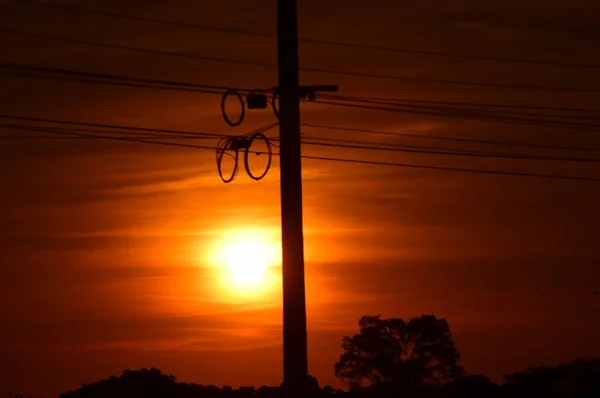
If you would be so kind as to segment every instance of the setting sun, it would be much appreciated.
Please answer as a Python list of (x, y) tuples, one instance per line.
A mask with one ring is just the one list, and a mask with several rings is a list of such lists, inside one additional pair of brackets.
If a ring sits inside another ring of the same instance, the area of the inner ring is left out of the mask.
[(261, 281), (267, 268), (269, 260), (269, 246), (264, 242), (248, 240), (226, 242), (222, 248), (224, 260), (235, 282), (241, 285), (253, 285)]
[(215, 241), (209, 256), (213, 266), (217, 267), (222, 285), (238, 295), (259, 294), (265, 294), (273, 284), (275, 278), (272, 268), (280, 263), (280, 250), (278, 242), (264, 230), (241, 229), (224, 231), (221, 238)]

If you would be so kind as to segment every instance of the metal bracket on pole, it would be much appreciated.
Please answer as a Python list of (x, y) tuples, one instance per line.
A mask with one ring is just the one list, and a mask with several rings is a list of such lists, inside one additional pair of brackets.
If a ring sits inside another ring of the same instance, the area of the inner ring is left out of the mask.
[[(311, 102), (316, 100), (317, 92), (337, 92), (339, 88), (337, 85), (311, 85), (309, 86), (300, 86), (298, 96), (299, 99), (307, 99)], [(279, 86), (272, 89), (272, 96), (271, 103), (273, 111), (275, 115), (278, 119), (280, 118), (279, 107), (275, 104), (278, 99), (280, 90)]]
[[(315, 100), (317, 92), (337, 92), (340, 88), (336, 85), (311, 85), (307, 86), (299, 86), (299, 98), (303, 99), (308, 98), (310, 102)], [(280, 91), (279, 87), (275, 87), (271, 90), (273, 91), (273, 96), (276, 97), (278, 96)]]

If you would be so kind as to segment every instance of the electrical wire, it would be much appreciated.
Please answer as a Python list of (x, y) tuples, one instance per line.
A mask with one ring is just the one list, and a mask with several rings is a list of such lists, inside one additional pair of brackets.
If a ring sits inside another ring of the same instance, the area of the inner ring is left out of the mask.
[(265, 63), (248, 61), (229, 58), (196, 55), (192, 54), (182, 53), (129, 46), (100, 42), (48, 35), (39, 34), (4, 28), (0, 28), (0, 33), (4, 33), (9, 34), (26, 37), (49, 40), (69, 43), (86, 45), (103, 48), (115, 49), (143, 53), (166, 56), (176, 57), (209, 61), (228, 63), (271, 68), (276, 65)]
[(318, 97), (329, 99), (333, 99), (364, 104), (370, 104), (390, 106), (394, 106), (402, 108), (435, 110), (457, 112), (475, 112), (480, 114), (484, 114), (506, 116), (518, 116), (547, 117), (565, 119), (596, 120), (600, 120), (599, 116), (575, 115), (536, 113), (509, 110), (487, 109), (486, 110), (467, 108), (462, 108), (443, 106), (437, 104), (421, 102), (417, 104), (408, 102), (376, 100), (365, 98), (341, 96), (342, 95), (331, 95), (323, 94)]
[[(346, 158), (341, 158), (301, 155), (302, 158), (307, 159), (337, 162), (371, 165), (376, 165), (392, 167), (411, 168), (444, 171), (449, 171), (469, 173), (497, 175), (515, 176), (536, 178), (600, 182), (600, 178), (591, 177), (571, 176), (551, 174), (542, 174), (493, 170), (461, 168), (402, 163), (385, 162)], [(73, 133), (48, 129), (50, 130), (44, 130), (51, 134), (62, 134), (78, 136), (86, 136), (94, 138), (125, 141), (159, 145), (182, 147), (196, 149), (201, 149), (214, 150), (219, 148), (197, 145), (145, 140), (135, 138), (113, 137), (109, 137), (93, 135), (82, 133)], [(277, 152), (273, 155), (279, 155)]]
[[(62, 134), (74, 138), (110, 139), (114, 140), (171, 146), (182, 147), (188, 147), (200, 149), (216, 149), (217, 153), (217, 167), (219, 175), (223, 182), (228, 183), (234, 179), (238, 172), (238, 161), (239, 151), (235, 149), (235, 156), (225, 152), (229, 148), (219, 143), (216, 148), (202, 145), (196, 145), (167, 142), (136, 138), (117, 136), (105, 136), (94, 134), (73, 132), (62, 129), (57, 129), (35, 126), (25, 126), (0, 124), (0, 128), (8, 128), (48, 133), (53, 134)], [(265, 177), (269, 170), (273, 154), (270, 146), (269, 139), (262, 133), (276, 126), (278, 124), (273, 124), (258, 129), (250, 133), (249, 144), (245, 149), (245, 165), (248, 175), (253, 179), (258, 181)], [(255, 138), (261, 138), (267, 143), (268, 153), (268, 163), (264, 172), (258, 176), (254, 175), (250, 170), (248, 159), (249, 153), (262, 154), (259, 152), (250, 152), (250, 148)], [(234, 169), (228, 178), (224, 177), (222, 171), (222, 161), (224, 153), (234, 158)], [(231, 137), (229, 142), (235, 142), (234, 139), (238, 139), (241, 137)]]
[[(132, 131), (120, 131), (96, 129), (76, 128), (68, 128), (57, 126), (49, 126), (54, 130), (72, 132), (82, 132), (98, 134), (106, 134), (112, 136), (118, 135), (138, 138), (151, 139), (155, 138), (166, 139), (175, 139), (179, 140), (190, 139), (214, 139), (224, 137), (231, 137), (233, 136), (217, 135), (205, 136), (198, 134), (198, 135), (191, 133), (148, 133)], [(36, 136), (25, 136), (21, 135), (13, 136), (0, 135), (0, 139), (62, 139), (85, 138), (87, 137), (72, 137), (68, 136), (62, 137)], [(0, 128), (35, 131), (37, 129), (42, 129), (47, 126), (32, 125), (12, 124), (0, 123)]]
[[(82, 139), (91, 139), (95, 137), (71, 137), (67, 136), (63, 137), (57, 136), (49, 136), (33, 135), (29, 136), (25, 135), (0, 135), (0, 140), (36, 140), (34, 139), (43, 140), (59, 140)], [(193, 138), (209, 138), (207, 137), (177, 137), (171, 136), (149, 135), (143, 135), (141, 136), (132, 136), (137, 138), (146, 139), (160, 138), (162, 140), (169, 140), (173, 139), (182, 140)], [(29, 130), (36, 131), (36, 126), (32, 127), (13, 125), (9, 125), (1, 124), (0, 128), (9, 128), (18, 129)], [(122, 134), (120, 135), (114, 135), (117, 136), (130, 136), (130, 134)], [(71, 130), (59, 129), (55, 129), (58, 131), (69, 131)]]
[(387, 107), (352, 103), (336, 102), (317, 100), (315, 103), (333, 106), (349, 107), (359, 109), (383, 111), (400, 113), (432, 116), (436, 117), (483, 121), (490, 122), (496, 122), (553, 128), (558, 128), (574, 130), (593, 131), (598, 131), (599, 125), (551, 120), (531, 119), (511, 117), (491, 116), (469, 112), (441, 111), (435, 111), (424, 109), (407, 109), (396, 107)]
[(187, 90), (194, 89), (195, 92), (201, 92), (212, 93), (221, 95), (225, 90), (233, 89), (239, 92), (248, 92), (252, 90), (248, 89), (223, 86), (202, 84), (168, 80), (162, 80), (127, 76), (111, 74), (90, 72), (67, 69), (56, 68), (6, 62), (0, 63), (0, 69), (9, 71), (20, 72), (26, 72), (44, 74), (55, 74), (61, 76), (71, 76), (88, 78), (93, 79), (111, 80), (127, 83), (139, 83), (163, 86), (172, 86), (176, 88), (183, 88)]
[[(600, 68), (598, 64), (577, 63), (569, 62), (535, 60), (512, 57), (487, 56), (415, 49), (402, 48), (387, 46), (308, 38), (300, 37), (300, 42), (370, 50), (442, 57), (496, 62), (528, 64), (546, 66), (551, 66), (581, 68)], [(14, 0), (14, 1), (27, 4), (84, 13), (159, 24), (227, 33), (274, 39), (276, 35), (272, 34), (220, 27), (202, 24), (171, 21), (162, 19), (150, 18), (99, 10), (31, 0)]]
[[(473, 153), (482, 154), (501, 155), (516, 156), (512, 153), (494, 151), (480, 150), (466, 149), (451, 147), (452, 148), (444, 147), (438, 147), (419, 145), (412, 145), (393, 143), (386, 142), (386, 143), (359, 140), (355, 140), (336, 138), (319, 137), (306, 135), (302, 132), (302, 139), (305, 140), (321, 141), (339, 143), (364, 145), (375, 146), (381, 146), (395, 148), (402, 148), (426, 150), (443, 151), (450, 153), (458, 152), (459, 153)], [(535, 155), (521, 155), (524, 156), (537, 156)], [(425, 136), (419, 136), (421, 138), (428, 138)]]
[[(68, 70), (59, 70), (58, 69), (59, 73), (69, 74), (86, 75), (104, 77), (116, 78), (120, 80), (131, 79), (128, 77), (111, 75), (99, 74), (94, 74), (83, 72)], [(52, 68), (32, 67), (42, 71), (47, 71), (45, 70), (53, 71), (57, 69)], [(212, 87), (220, 89), (224, 87), (219, 86), (197, 85), (203, 87)], [(391, 109), (378, 107), (379, 108), (369, 107), (367, 109), (378, 109), (389, 110)], [(534, 122), (541, 123), (547, 122), (542, 120), (534, 120)], [(144, 81), (144, 79), (130, 78), (136, 81)], [(165, 81), (149, 80), (153, 82), (165, 83)], [(176, 82), (177, 84), (182, 85), (187, 84), (180, 82)], [(18, 65), (15, 67), (19, 68), (23, 67), (22, 65)], [(337, 105), (341, 105), (343, 106), (348, 104), (335, 104)], [(439, 115), (439, 113), (432, 113), (435, 115)], [(27, 66), (27, 67), (29, 71), (31, 67)], [(433, 114), (429, 112), (425, 114)], [(506, 145), (506, 142), (501, 144)], [(576, 149), (574, 148), (567, 148), (570, 149)], [(506, 121), (505, 119), (500, 121)], [(585, 127), (589, 127), (586, 124)], [(520, 146), (524, 146), (521, 143)], [(530, 122), (532, 120), (527, 120)], [(528, 144), (527, 146), (532, 146)], [(495, 119), (496, 121), (499, 119)]]
[(191, 132), (178, 130), (160, 129), (141, 127), (128, 126), (86, 122), (70, 121), (56, 119), (18, 116), (5, 114), (0, 114), (0, 119), (6, 119), (45, 123), (62, 124), (87, 127), (96, 127), (121, 130), (134, 131), (140, 131), (156, 133), (163, 133), (185, 135), (199, 137), (226, 138), (233, 137), (227, 134), (207, 133)]
[[(395, 104), (389, 104), (373, 101), (345, 100), (352, 103), (353, 105), (358, 104), (369, 109), (379, 109), (377, 106), (382, 110), (391, 110), (396, 109), (404, 111), (409, 110), (432, 112), (445, 115), (460, 115), (486, 118), (481, 120), (492, 120), (511, 121), (531, 123), (538, 123), (562, 126), (577, 126), (589, 128), (599, 128), (600, 124), (595, 124), (548, 119), (542, 119), (519, 117), (515, 117), (508, 113), (503, 113), (495, 111), (484, 111), (462, 108), (453, 108), (417, 105)], [(559, 118), (564, 116), (556, 115), (521, 113), (521, 115), (554, 117)], [(336, 102), (318, 101), (316, 102), (325, 103), (331, 105), (338, 104), (344, 106), (351, 105), (344, 102)], [(388, 107), (381, 107), (385, 105)]]
[[(555, 125), (562, 128), (577, 126), (588, 128), (596, 128), (600, 126), (556, 120), (530, 119), (507, 117), (498, 112), (492, 112), (489, 116), (484, 112), (473, 112), (467, 109), (423, 107), (395, 104), (385, 104), (391, 106), (385, 107), (370, 105), (361, 105), (364, 101), (356, 100), (360, 105), (355, 105), (343, 103), (323, 101), (320, 100), (315, 102), (329, 105), (346, 106), (352, 106), (366, 109), (390, 111), (397, 111), (406, 113), (421, 114), (436, 116), (453, 117), (462, 119), (524, 124), (533, 125), (541, 125), (545, 127), (555, 127)], [(99, 84), (166, 90), (187, 91), (198, 93), (223, 95), (222, 106), (222, 111), (224, 119), (230, 126), (238, 126), (244, 120), (241, 114), (236, 122), (230, 120), (224, 110), (224, 100), (226, 95), (221, 92), (204, 89), (190, 89), (175, 87), (169, 87), (140, 84), (135, 84), (119, 81), (115, 82), (104, 80), (95, 80), (75, 78), (60, 76), (37, 75), (28, 73), (7, 74), (19, 77), (29, 77), (53, 80)], [(544, 116), (558, 118), (568, 118), (570, 117), (559, 115), (551, 115), (531, 114), (521, 113), (521, 115)], [(273, 109), (277, 118), (278, 116), (277, 109), (273, 101)], [(245, 110), (243, 98), (241, 101), (243, 114)], [(402, 110), (407, 107), (410, 110)], [(238, 91), (237, 96), (241, 97)], [(587, 118), (590, 119), (600, 119), (598, 118)]]
[[(598, 159), (587, 158), (558, 157), (491, 152), (473, 151), (463, 149), (398, 145), (389, 145), (382, 147), (380, 143), (311, 137), (304, 137), (302, 143), (308, 145), (317, 145), (344, 148), (386, 151), (409, 152), (428, 154), (498, 158), (537, 160), (572, 161), (579, 162), (594, 162)], [(167, 138), (221, 138), (223, 143), (240, 137), (228, 135), (209, 133), (202, 133), (174, 130), (165, 130), (126, 126), (79, 122), (51, 119), (23, 117), (17, 117), (10, 115), (0, 115), (1, 118), (69, 125), (98, 127), (122, 130), (129, 130), (128, 134), (145, 134), (149, 132), (161, 134), (143, 138), (165, 138), (164, 134), (175, 135)], [(335, 130), (361, 132), (388, 135), (439, 139), (464, 142), (464, 139), (430, 136), (423, 136), (414, 134), (386, 132), (371, 130), (357, 129), (335, 126), (308, 124), (301, 125), (307, 127)], [(467, 140), (471, 142), (501, 144), (514, 146), (541, 147), (547, 149), (554, 149), (583, 150), (578, 148), (509, 143), (505, 142), (478, 140)], [(275, 127), (278, 123), (274, 123), (247, 134), (247, 136), (257, 133), (262, 133)], [(271, 139), (265, 136), (256, 137), (265, 140), (270, 154)], [(27, 127), (31, 129), (39, 126), (3, 125), (14, 128)], [(107, 133), (106, 130), (88, 130), (83, 131), (95, 133)], [(54, 130), (73, 131), (73, 130), (53, 126)], [(252, 178), (253, 174), (248, 166), (247, 171)], [(224, 145), (220, 144), (216, 147), (222, 149)], [(318, 141), (330, 141), (330, 143), (316, 142)], [(107, 132), (114, 135), (120, 132)], [(223, 159), (221, 154), (221, 160), (216, 160), (219, 164)], [(359, 145), (344, 145), (347, 143)]]
[(367, 78), (385, 80), (408, 81), (413, 82), (464, 86), (485, 87), (526, 90), (545, 91), (570, 92), (593, 93), (600, 93), (600, 89), (594, 88), (566, 87), (556, 87), (536, 85), (499, 83), (487, 82), (481, 82), (454, 80), (409, 76), (393, 75), (374, 73), (356, 72), (340, 70), (320, 68), (312, 68), (300, 67), (301, 71), (345, 76)]
[(202, 29), (204, 30), (213, 31), (259, 37), (272, 38), (276, 38), (276, 36), (271, 34), (234, 29), (191, 23), (180, 22), (130, 15), (123, 14), (87, 8), (76, 7), (67, 5), (27, 0), (14, 0), (14, 1), (27, 4), (84, 13), (99, 15), (131, 20), (181, 27)]
[(190, 148), (213, 150), (217, 148), (202, 145), (178, 143), (174, 142), (167, 142), (152, 140), (129, 137), (117, 136), (105, 136), (96, 134), (72, 132), (64, 130), (56, 130), (46, 127), (29, 129), (25, 127), (21, 129), (42, 132), (53, 134), (59, 134), (77, 137), (84, 137), (97, 139), (114, 140), (138, 143), (142, 143), (177, 147)]
[[(554, 87), (535, 85), (513, 84), (452, 80), (381, 74), (356, 72), (332, 69), (300, 67), (299, 70), (309, 72), (345, 76), (367, 78), (425, 83), (454, 85), (484, 87), (533, 90), (544, 91), (600, 93), (600, 89), (594, 88), (568, 87)], [(79, 44), (105, 48), (124, 50), (150, 54), (218, 62), (270, 68), (276, 68), (275, 64), (219, 57), (205, 56), (143, 48), (77, 39), (55, 36), (38, 34), (5, 28), (0, 28), (0, 33), (16, 35), (20, 36)]]
[(504, 141), (488, 140), (468, 138), (446, 137), (442, 136), (414, 134), (397, 132), (391, 132), (369, 129), (356, 128), (341, 126), (304, 123), (303, 123), (302, 122), (301, 126), (329, 130), (334, 130), (348, 132), (364, 133), (368, 134), (383, 135), (399, 137), (405, 137), (434, 140), (458, 142), (481, 144), (497, 145), (514, 147), (533, 148), (573, 151), (592, 152), (600, 152), (600, 148), (590, 148), (550, 145), (542, 144), (520, 143)]
[(482, 107), (486, 108), (490, 107), (495, 108), (524, 109), (537, 110), (561, 111), (568, 112), (589, 112), (600, 113), (600, 109), (580, 108), (559, 107), (518, 105), (510, 104), (486, 103), (461, 102), (453, 101), (445, 101), (419, 100), (403, 98), (378, 97), (360, 96), (347, 96), (322, 93), (318, 97), (329, 99), (346, 99), (363, 100), (389, 102), (392, 103), (401, 102), (418, 103), (440, 105), (465, 106), (470, 107)]
[[(222, 86), (206, 85), (191, 83), (139, 78), (118, 75), (94, 73), (27, 65), (8, 63), (0, 63), (0, 72), (10, 76), (39, 78), (44, 79), (74, 82), (123, 86), (166, 90), (187, 91), (206, 94), (216, 94), (221, 95), (221, 109), (222, 117), (229, 126), (236, 127), (243, 123), (245, 116), (246, 103), (241, 94), (265, 95), (270, 89), (244, 89), (230, 88)], [(231, 94), (239, 100), (241, 108), (240, 114), (236, 120), (231, 120), (226, 111), (226, 101)], [(273, 101), (273, 110), (277, 118), (280, 117)]]
[(303, 42), (351, 48), (363, 49), (390, 52), (432, 56), (463, 59), (485, 61), (526, 64), (546, 66), (568, 67), (575, 68), (591, 68), (595, 69), (600, 68), (599, 64), (578, 63), (554, 61), (547, 61), (507, 57), (490, 56), (454, 53), (426, 50), (402, 48), (389, 46), (366, 44), (327, 40), (304, 38), (300, 38), (299, 41)]
[[(600, 159), (546, 156), (526, 154), (519, 154), (488, 151), (478, 151), (454, 148), (441, 148), (437, 147), (395, 144), (382, 144), (376, 142), (336, 139), (308, 136), (303, 136), (301, 143), (305, 145), (330, 147), (348, 149), (361, 149), (377, 151), (382, 151), (416, 153), (434, 155), (441, 155), (524, 160), (536, 160), (574, 162), (598, 162)], [(273, 124), (242, 136), (230, 136), (222, 139), (217, 146), (217, 165), (219, 169), (221, 178), (226, 182), (230, 182), (231, 178), (224, 178), (220, 168), (224, 155), (231, 156), (237, 164), (239, 156), (237, 152), (233, 154), (226, 152), (229, 141), (248, 137), (248, 145), (242, 148), (250, 148), (256, 139), (263, 140), (267, 146), (268, 164), (264, 174), (260, 176), (254, 175), (250, 169), (247, 152), (245, 156), (245, 167), (248, 175), (255, 180), (259, 180), (264, 177), (270, 166), (272, 155), (272, 141), (280, 141), (277, 137), (273, 138), (265, 136), (263, 132), (277, 125)], [(176, 139), (180, 140), (189, 139), (214, 139), (216, 136), (206, 136), (163, 134), (158, 133), (151, 135), (145, 133), (125, 132), (78, 128), (77, 130), (53, 126), (52, 130), (72, 132), (88, 132), (104, 134), (116, 134), (146, 139)], [(0, 139), (55, 139), (90, 138), (77, 136), (55, 137), (33, 136), (4, 136), (0, 135)], [(6, 124), (0, 124), (0, 128), (6, 128), (33, 131), (43, 131), (45, 127), (41, 126)], [(256, 152), (258, 156), (262, 152)], [(237, 174), (235, 168), (233, 174)]]
[(445, 171), (451, 171), (458, 172), (480, 174), (501, 175), (540, 178), (569, 180), (588, 181), (600, 182), (600, 178), (590, 177), (570, 176), (550, 174), (541, 174), (504, 171), (484, 169), (459, 168), (443, 166), (436, 166), (415, 164), (399, 163), (376, 161), (371, 161), (360, 159), (336, 158), (330, 157), (302, 155), (302, 158), (307, 159), (328, 161), (369, 165), (376, 165), (394, 167), (409, 168)]
[[(241, 136), (235, 136), (220, 140), (217, 145), (216, 154), (216, 159), (218, 172), (221, 179), (224, 183), (228, 183), (232, 182), (238, 173), (239, 167), (238, 168), (239, 154), (240, 150), (244, 150), (244, 163), (247, 174), (253, 179), (257, 181), (265, 177), (270, 169), (273, 153), (270, 141), (263, 133), (277, 126), (279, 123), (272, 123), (250, 132)], [(268, 160), (265, 170), (261, 175), (256, 175), (252, 173), (249, 164), (249, 153), (261, 154), (261, 152), (251, 151), (249, 150), (256, 139), (261, 139), (266, 143)], [(224, 154), (234, 158), (234, 168), (229, 178), (224, 178), (222, 170), (222, 162)], [(233, 152), (233, 154), (228, 152)]]
[(522, 155), (512, 154), (500, 154), (469, 152), (436, 151), (430, 150), (399, 148), (379, 146), (354, 145), (339, 143), (331, 143), (311, 141), (304, 141), (300, 142), (304, 145), (311, 145), (340, 148), (353, 149), (358, 149), (376, 151), (401, 152), (408, 153), (417, 153), (424, 154), (457, 156), (472, 157), (493, 158), (508, 159), (531, 160), (562, 161), (560, 162), (600, 162), (600, 159), (594, 158), (554, 157), (550, 156)]
[[(130, 85), (136, 87), (155, 88), (180, 91), (188, 91), (222, 95), (224, 91), (231, 89), (246, 94), (253, 92), (267, 92), (273, 89), (254, 89), (229, 87), (168, 80), (161, 80), (110, 74), (105, 74), (39, 66), (4, 62), (0, 64), (0, 69), (21, 73), (26, 77), (55, 78), (50, 74), (56, 74), (60, 76), (69, 76), (104, 79), (100, 81), (86, 80), (72, 80), (77, 81), (103, 84)], [(518, 105), (506, 104), (477, 103), (449, 101), (418, 100), (402, 98), (352, 96), (328, 94), (319, 94), (319, 98), (366, 103), (372, 103), (388, 105), (405, 105), (406, 102), (419, 104), (434, 105), (464, 106), (473, 108), (492, 108), (525, 109), (547, 111), (600, 113), (600, 109), (578, 108)], [(580, 116), (548, 115), (543, 116), (578, 118), (583, 118)], [(144, 84), (136, 85), (130, 84), (131, 82)], [(117, 80), (118, 82), (111, 81), (107, 79)], [(35, 72), (42, 75), (38, 77)], [(149, 86), (154, 84), (160, 86)]]
[[(412, 168), (445, 171), (449, 171), (469, 173), (497, 175), (516, 176), (538, 178), (568, 180), (600, 182), (600, 178), (551, 174), (543, 174), (482, 169), (462, 168), (403, 163), (399, 163), (376, 161), (371, 161), (362, 159), (340, 158), (302, 155), (301, 158), (308, 159), (358, 164), (388, 166), (391, 167)], [(43, 128), (44, 131), (53, 134), (57, 134), (89, 137), (101, 139), (113, 140), (179, 147), (198, 149), (215, 150), (219, 148), (192, 144), (177, 143), (124, 137), (105, 136), (92, 134), (68, 132)], [(20, 119), (35, 119), (39, 120), (41, 118), (28, 118), (11, 116), (7, 118)], [(279, 156), (278, 152), (272, 155)], [(257, 153), (254, 151), (249, 151), (249, 153)], [(6, 115), (0, 115), (1, 118)]]
[[(26, 77), (38, 77), (52, 79), (99, 84), (119, 85), (158, 89), (179, 90), (222, 95), (221, 108), (224, 120), (231, 126), (238, 126), (243, 120), (245, 109), (245, 103), (238, 89), (227, 89), (223, 95), (223, 86), (213, 86), (190, 83), (127, 77), (128, 76), (102, 74), (70, 70), (6, 63), (0, 65), (0, 70), (5, 69), (22, 73)], [(598, 128), (600, 125), (549, 119), (540, 119), (535, 117), (544, 117), (568, 119), (574, 116), (509, 112), (487, 111), (472, 109), (425, 106), (374, 101), (352, 97), (335, 97), (352, 103), (317, 100), (318, 103), (341, 106), (352, 106), (367, 109), (371, 109), (437, 116), (451, 117), (472, 120), (525, 124), (530, 125), (542, 125), (546, 127), (552, 127), (557, 126), (562, 128), (573, 127)], [(237, 96), (242, 107), (242, 113), (237, 121), (231, 121), (225, 111), (225, 102), (228, 96), (232, 93)], [(275, 92), (271, 101), (274, 113), (278, 118), (278, 113), (276, 105), (276, 94)], [(248, 93), (257, 92), (264, 93), (270, 89), (253, 90), (239, 89)], [(60, 76), (34, 75), (37, 71), (44, 73), (55, 73)], [(79, 76), (98, 78), (102, 80), (78, 79)], [(165, 87), (164, 84), (172, 84), (178, 87)], [(515, 115), (530, 116), (534, 118), (512, 116)], [(105, 80), (110, 79), (117, 79), (117, 82)], [(150, 83), (150, 85), (144, 84), (138, 84), (137, 82)], [(189, 89), (181, 86), (198, 87)], [(130, 83), (126, 80), (130, 80), (136, 83)], [(580, 115), (574, 118), (582, 118)], [(156, 86), (151, 84), (161, 84)], [(333, 98), (329, 96), (325, 98)]]
[[(192, 83), (139, 78), (117, 75), (103, 74), (70, 70), (9, 63), (1, 63), (0, 69), (21, 72), (55, 73), (59, 75), (61, 80), (67, 79), (63, 76), (89, 77), (102, 79), (99, 81), (74, 79), (74, 81), (99, 84), (110, 84), (149, 88), (172, 89), (223, 95), (221, 105), (223, 116), (226, 122), (232, 126), (238, 126), (243, 120), (244, 102), (239, 91), (248, 93), (258, 91), (256, 90), (227, 88), (223, 86), (215, 86)], [(521, 113), (513, 112), (483, 111), (467, 109), (422, 106), (367, 99), (356, 97), (334, 96), (325, 94), (320, 97), (338, 99), (363, 104), (386, 105), (385, 111), (396, 107), (437, 112), (475, 116), (480, 120), (482, 115), (486, 120), (492, 118), (495, 122), (499, 118), (503, 121), (515, 121), (565, 125), (563, 122), (554, 120), (530, 119), (507, 117), (514, 114), (524, 116), (562, 118), (587, 118), (596, 120), (600, 118), (574, 116)], [(226, 99), (229, 94), (235, 94), (242, 105), (242, 113), (236, 122), (229, 120), (224, 108)], [(274, 96), (272, 103), (276, 117), (277, 113)], [(578, 124), (587, 127), (599, 127), (598, 125)], [(116, 79), (118, 82), (107, 81), (103, 79)], [(173, 85), (177, 88), (165, 87), (161, 85)], [(41, 78), (55, 78), (45, 75)], [(326, 101), (319, 101), (323, 103), (332, 104)], [(262, 93), (269, 89), (261, 89)], [(574, 125), (570, 121), (566, 125)], [(28, 73), (24, 76), (33, 76)], [(149, 85), (137, 83), (149, 83)], [(151, 86), (157, 84), (162, 86)], [(128, 83), (131, 81), (136, 84)]]
[(0, 71), (0, 75), (21, 78), (29, 78), (54, 81), (103, 85), (127, 87), (161, 90), (191, 92), (199, 94), (215, 94), (219, 95), (223, 94), (220, 92), (198, 89), (192, 89), (145, 84), (139, 84), (116, 81), (100, 80), (87, 79), (75, 77), (61, 76), (55, 76), (44, 74), (39, 74), (27, 72), (12, 72)]

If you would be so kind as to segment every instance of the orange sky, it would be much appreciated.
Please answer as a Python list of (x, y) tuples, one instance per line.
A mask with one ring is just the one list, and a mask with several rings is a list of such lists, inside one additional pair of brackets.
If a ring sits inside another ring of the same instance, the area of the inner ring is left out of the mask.
[[(2, 263), (0, 267), (0, 390), (40, 391), (46, 396), (132, 368), (155, 366), (186, 381), (221, 385), (278, 384), (281, 380), (281, 309), (278, 289), (249, 301), (232, 300), (219, 286), (204, 254), (223, 231), (233, 228), (262, 228), (279, 234), (278, 159), (266, 179), (255, 183), (242, 173), (231, 185), (220, 182), (211, 151), (92, 140), (0, 140), (1, 169), (0, 224)], [(600, 287), (599, 183), (517, 178), (307, 161), (303, 162), (310, 371), (321, 383), (338, 385), (332, 374), (342, 335), (354, 332), (357, 318), (368, 313), (406, 318), (428, 312), (448, 319), (468, 370), (498, 379), (502, 372), (600, 354), (600, 302), (590, 293)], [(299, 31), (306, 37), (442, 51), (600, 64), (595, 45), (600, 38), (600, 7), (585, 1), (479, 1), (408, 3), (387, 1), (303, 0)], [(251, 112), (241, 128), (231, 129), (220, 119), (218, 96), (2, 77), (1, 109), (4, 114), (220, 133), (244, 133), (274, 120), (270, 112)], [(275, 62), (275, 41), (79, 14), (6, 1), (0, 7), (1, 26), (30, 32), (262, 62)], [(276, 74), (268, 69), (148, 55), (1, 35), (2, 60), (52, 67), (218, 85), (265, 87), (276, 85)], [(600, 87), (598, 70), (495, 63), (376, 52), (302, 44), (302, 66), (447, 79), (562, 86)], [(436, 135), (600, 147), (596, 133), (446, 119), (306, 104), (302, 108), (303, 122)], [(600, 108), (600, 95), (413, 83), (302, 73), (302, 84), (339, 84), (341, 94), (437, 100)], [(86, 1), (88, 7), (167, 19), (274, 33), (276, 2), (228, 0), (153, 2)], [(599, 166), (447, 157), (418, 154), (385, 154), (306, 146), (303, 153), (436, 165), (600, 176)], [(304, 129), (305, 134), (375, 141), (380, 137)], [(401, 144), (439, 145), (425, 140), (397, 138)]]

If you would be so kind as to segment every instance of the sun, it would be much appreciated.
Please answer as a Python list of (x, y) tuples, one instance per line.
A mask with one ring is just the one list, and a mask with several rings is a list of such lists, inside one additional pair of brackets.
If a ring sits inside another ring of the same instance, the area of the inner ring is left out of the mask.
[(232, 241), (224, 245), (222, 249), (224, 261), (236, 283), (245, 286), (258, 284), (262, 279), (267, 269), (269, 261), (269, 249), (266, 243), (253, 240), (241, 240), (237, 241)]
[(215, 240), (209, 257), (211, 262), (217, 269), (221, 285), (238, 296), (251, 294), (256, 295), (264, 294), (273, 285), (274, 275), (274, 267), (280, 264), (280, 249), (277, 241), (267, 231), (250, 229), (223, 231), (221, 238)]

